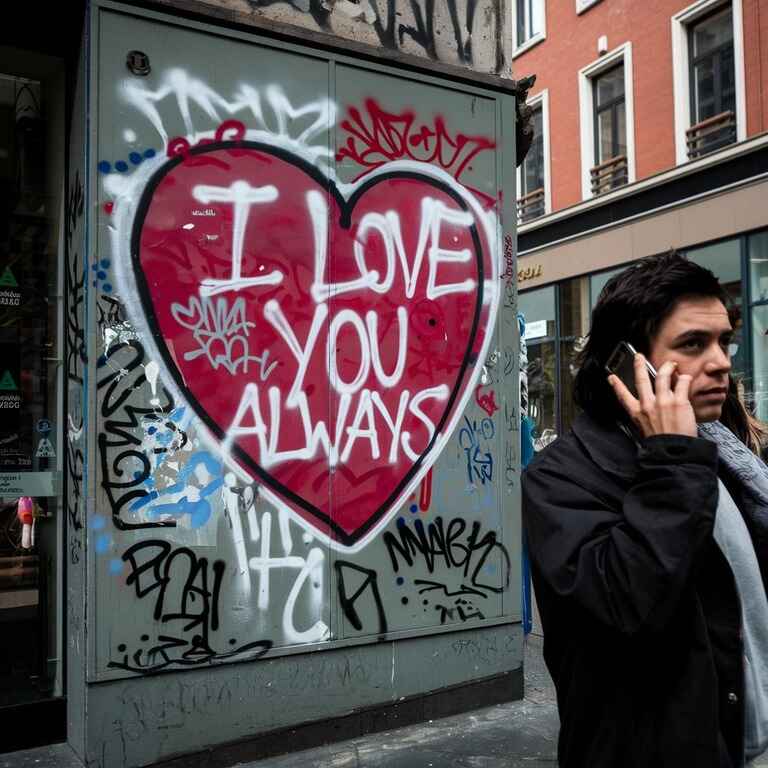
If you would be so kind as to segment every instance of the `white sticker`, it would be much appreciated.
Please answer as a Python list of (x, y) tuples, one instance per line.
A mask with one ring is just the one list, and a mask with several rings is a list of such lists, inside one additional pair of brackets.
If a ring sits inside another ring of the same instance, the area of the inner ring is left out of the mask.
[(39, 443), (36, 451), (35, 456), (39, 458), (55, 458), (55, 450), (53, 444), (47, 437), (43, 437)]
[(541, 320), (528, 323), (526, 322), (524, 338), (527, 341), (542, 338), (547, 336), (547, 320)]
[(42, 497), (50, 497), (58, 495), (60, 486), (60, 478), (56, 472), (16, 472), (8, 473), (0, 472), (0, 500), (5, 499), (17, 498), (21, 496)]

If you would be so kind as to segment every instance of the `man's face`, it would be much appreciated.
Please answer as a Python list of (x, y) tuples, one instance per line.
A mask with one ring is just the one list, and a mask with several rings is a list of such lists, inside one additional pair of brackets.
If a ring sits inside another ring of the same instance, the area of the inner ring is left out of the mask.
[(651, 343), (649, 360), (657, 371), (664, 362), (669, 360), (677, 362), (677, 374), (691, 375), (690, 398), (698, 423), (719, 420), (727, 392), (730, 367), (729, 348), (734, 333), (725, 306), (716, 298), (694, 297), (680, 300), (661, 326), (656, 336)]

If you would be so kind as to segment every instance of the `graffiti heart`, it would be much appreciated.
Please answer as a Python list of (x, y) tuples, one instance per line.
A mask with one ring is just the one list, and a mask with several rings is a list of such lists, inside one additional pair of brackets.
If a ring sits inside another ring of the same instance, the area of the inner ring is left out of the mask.
[(223, 455), (262, 485), (262, 490), (296, 513), (317, 532), (345, 547), (360, 544), (402, 505), (437, 458), (471, 396), (493, 332), (499, 296), (496, 217), (443, 170), (415, 161), (393, 161), (350, 185), (339, 184), (301, 156), (265, 142), (249, 141), (235, 124), (235, 136), (189, 145), (183, 138), (169, 143), (168, 157), (156, 165), (120, 220), (130, 227), (130, 253), (121, 272), (136, 290), (138, 304), (168, 377), (215, 438)]

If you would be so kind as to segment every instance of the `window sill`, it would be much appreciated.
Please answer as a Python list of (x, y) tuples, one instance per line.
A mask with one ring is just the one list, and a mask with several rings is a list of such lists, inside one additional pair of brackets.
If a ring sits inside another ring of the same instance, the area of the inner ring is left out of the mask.
[(547, 215), (547, 212), (545, 212), (534, 216), (528, 217), (525, 221), (518, 220), (517, 223), (518, 228), (535, 223), (537, 221)]
[(588, 10), (592, 7), (600, 2), (600, 0), (576, 0), (576, 11), (577, 15), (580, 15)]
[(512, 53), (512, 58), (513, 60), (545, 40), (547, 36), (543, 33), (540, 33), (533, 37), (514, 49)]
[(582, 202), (586, 202), (592, 200), (603, 198), (607, 195), (613, 194), (627, 186), (633, 182), (626, 181), (613, 187), (602, 191), (592, 191), (589, 197), (583, 199)]

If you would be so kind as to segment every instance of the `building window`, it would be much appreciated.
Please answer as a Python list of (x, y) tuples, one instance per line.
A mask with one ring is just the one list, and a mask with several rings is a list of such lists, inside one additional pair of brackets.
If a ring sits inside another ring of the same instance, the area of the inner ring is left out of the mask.
[(515, 21), (514, 28), (515, 32), (514, 49), (515, 54), (522, 52), (545, 38), (545, 0), (515, 0), (514, 6), (515, 12)]
[(697, 159), (746, 138), (746, 109), (744, 79), (742, 0), (735, 0), (725, 3), (721, 0), (699, 0), (672, 17), (672, 29), (676, 147), (677, 164)]
[(632, 84), (632, 43), (626, 43), (579, 71), (582, 178), (582, 190), (584, 199), (604, 194), (635, 180), (633, 95)]
[(518, 198), (517, 203), (518, 223), (522, 225), (551, 212), (551, 192), (549, 178), (548, 103), (548, 93), (544, 91), (528, 100), (528, 104), (533, 110), (531, 122), (534, 130), (533, 140), (525, 160), (518, 172)]
[(694, 159), (736, 141), (736, 103), (732, 11), (729, 7), (710, 17), (691, 25), (689, 29), (690, 77), (690, 92), (692, 125), (687, 132), (688, 157)]
[(627, 183), (626, 107), (624, 83), (624, 63), (594, 78), (593, 82), (595, 165), (591, 170), (591, 187), (593, 195), (598, 195)]

